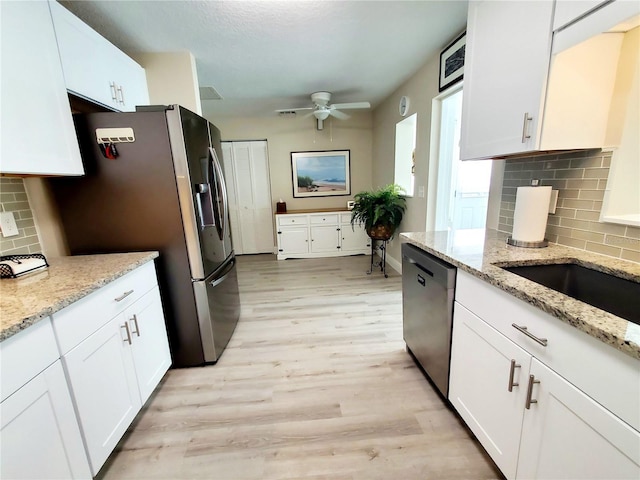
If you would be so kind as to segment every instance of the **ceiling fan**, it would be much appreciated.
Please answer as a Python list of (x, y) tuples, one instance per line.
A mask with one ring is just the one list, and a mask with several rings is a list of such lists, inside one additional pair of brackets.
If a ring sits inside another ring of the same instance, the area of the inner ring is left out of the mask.
[(330, 116), (340, 119), (346, 119), (350, 117), (340, 110), (353, 109), (366, 109), (371, 107), (370, 102), (357, 102), (349, 103), (329, 104), (331, 97), (331, 92), (321, 91), (310, 94), (313, 106), (305, 107), (282, 109), (276, 110), (277, 113), (294, 112), (308, 110), (313, 111), (307, 115), (313, 115), (317, 120), (317, 126), (318, 130), (323, 130), (323, 121)]

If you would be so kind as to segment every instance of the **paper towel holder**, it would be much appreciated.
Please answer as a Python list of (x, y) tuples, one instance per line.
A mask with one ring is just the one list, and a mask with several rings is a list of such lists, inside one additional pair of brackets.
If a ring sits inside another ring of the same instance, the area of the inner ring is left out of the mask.
[[(510, 235), (506, 240), (506, 244), (518, 247), (531, 248), (543, 248), (548, 246), (548, 239), (544, 238), (543, 240), (539, 241), (525, 241), (513, 239)], [(541, 186), (540, 179), (532, 179), (529, 186), (536, 187)]]

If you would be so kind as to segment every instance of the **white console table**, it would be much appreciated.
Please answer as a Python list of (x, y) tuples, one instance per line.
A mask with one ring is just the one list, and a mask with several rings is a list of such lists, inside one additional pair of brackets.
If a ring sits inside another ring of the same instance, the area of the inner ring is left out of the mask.
[(362, 226), (356, 225), (351, 227), (351, 212), (343, 209), (324, 209), (322, 210), (293, 210), (286, 213), (276, 214), (278, 260), (290, 258), (311, 258), (341, 256), (360, 254), (369, 254), (371, 250), (371, 241)]

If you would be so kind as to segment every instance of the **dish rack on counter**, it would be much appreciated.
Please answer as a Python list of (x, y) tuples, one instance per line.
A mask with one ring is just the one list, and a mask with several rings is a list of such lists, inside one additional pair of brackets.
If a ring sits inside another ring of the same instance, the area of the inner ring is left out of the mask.
[(49, 266), (48, 262), (43, 254), (20, 254), (14, 255), (0, 256), (0, 278), (16, 278), (31, 272), (46, 268)]

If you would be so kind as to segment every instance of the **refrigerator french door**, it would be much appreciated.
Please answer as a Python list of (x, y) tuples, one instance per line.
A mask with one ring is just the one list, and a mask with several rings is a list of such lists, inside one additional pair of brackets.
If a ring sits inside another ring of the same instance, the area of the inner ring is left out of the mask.
[[(224, 178), (220, 162), (219, 132), (205, 119), (175, 104), (168, 107), (153, 107), (132, 113), (96, 113), (74, 116), (86, 173), (85, 177), (49, 179), (49, 183), (58, 208), (69, 248), (72, 254), (106, 253), (151, 250), (158, 250), (160, 255), (157, 261), (159, 281), (166, 317), (174, 366), (184, 367), (216, 362), (232, 335), (240, 310), (235, 260), (230, 233)], [(218, 133), (217, 146), (212, 135), (211, 130)]]

